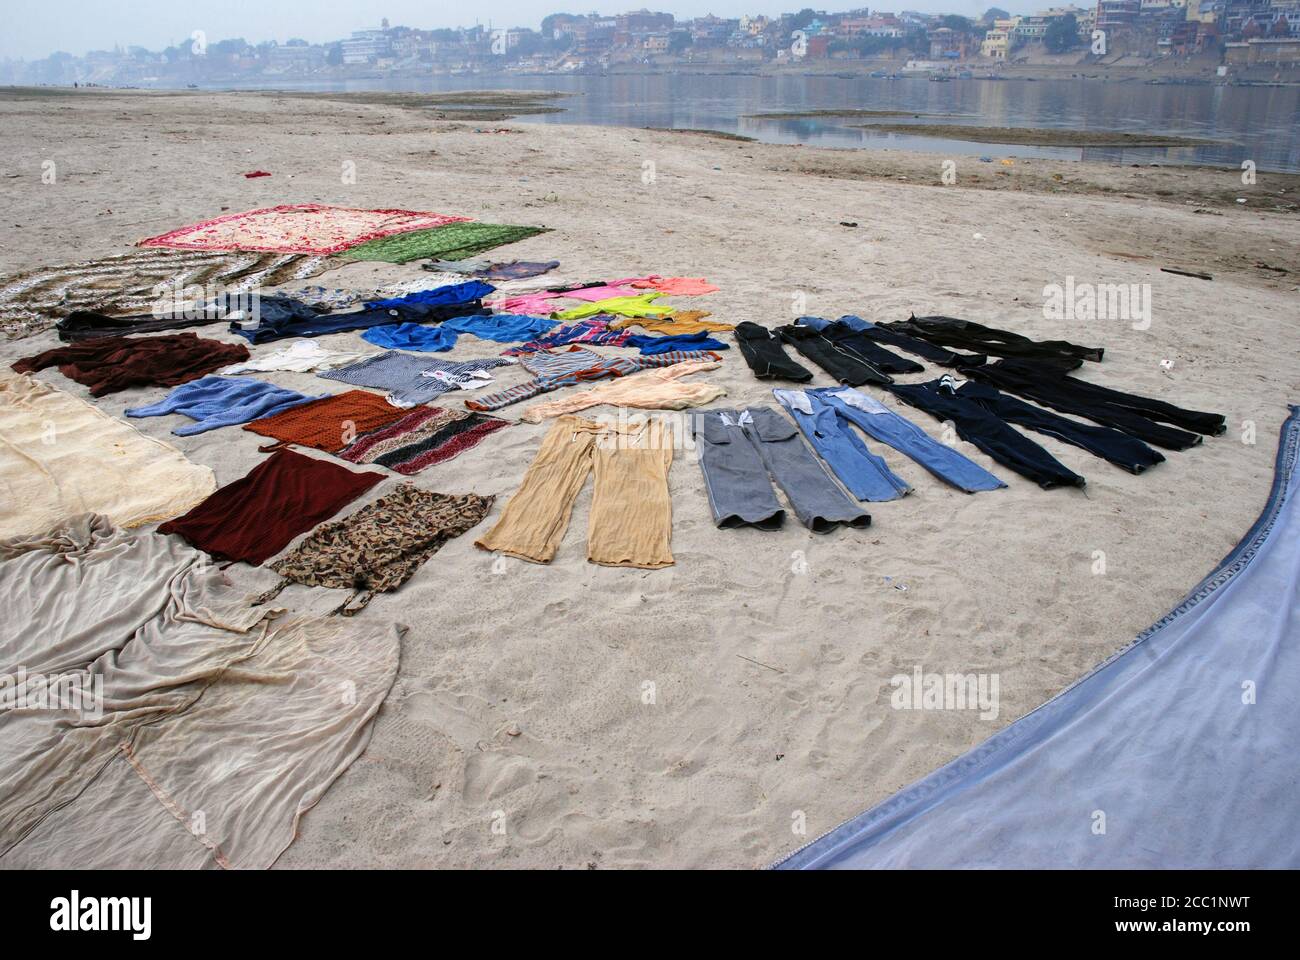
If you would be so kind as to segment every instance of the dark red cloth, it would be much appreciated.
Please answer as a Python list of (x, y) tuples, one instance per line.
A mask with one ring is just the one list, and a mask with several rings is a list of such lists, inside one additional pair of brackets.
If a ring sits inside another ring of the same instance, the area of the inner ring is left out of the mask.
[(88, 387), (93, 396), (101, 396), (135, 386), (174, 386), (211, 373), (222, 367), (248, 359), (250, 355), (246, 346), (198, 337), (192, 333), (147, 337), (105, 337), (61, 346), (15, 362), (11, 368), (20, 373), (28, 373), (57, 365), (63, 375)]
[(245, 177), (250, 179), (255, 178), (268, 177), (272, 175), (270, 172), (258, 170), (257, 171), (249, 172), (244, 174)]
[(281, 449), (241, 478), (219, 489), (187, 514), (160, 525), (159, 533), (176, 533), (198, 548), (219, 559), (241, 560), (256, 566), (283, 550), (294, 538), (334, 515), (344, 506), (383, 479), (385, 474), (356, 472), (336, 464)]

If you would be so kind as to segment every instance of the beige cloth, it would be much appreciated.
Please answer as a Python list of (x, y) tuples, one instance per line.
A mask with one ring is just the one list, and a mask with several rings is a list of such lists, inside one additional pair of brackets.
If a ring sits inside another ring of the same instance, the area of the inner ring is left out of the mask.
[(678, 410), (707, 403), (726, 395), (724, 388), (708, 383), (681, 383), (679, 379), (691, 374), (720, 367), (719, 361), (685, 361), (667, 367), (653, 368), (602, 383), (588, 390), (529, 406), (522, 413), (522, 420), (535, 423), (547, 418), (603, 404), (637, 408)]
[(588, 560), (601, 564), (654, 569), (671, 565), (671, 502), (666, 479), (672, 462), (672, 431), (659, 422), (646, 422), (633, 426), (610, 426), (567, 415), (555, 421), (522, 483), (492, 529), (475, 546), (534, 562), (547, 563), (553, 559), (570, 520), (573, 505), (590, 472), (596, 475), (588, 531)]
[[(42, 535), (0, 541), (0, 674), (25, 680), (0, 684), (0, 693), (27, 709), (0, 708), (0, 868), (268, 868), (293, 840), (299, 819), (366, 747), (372, 719), (396, 677), (400, 640), (394, 626), (328, 617), (274, 619), (278, 612), (252, 606), (203, 555), (173, 537), (117, 529), (103, 516), (81, 515)], [(31, 701), (53, 676), (99, 693), (98, 713), (89, 702), (58, 699), (52, 706)]]
[(71, 516), (89, 512), (102, 514), (120, 526), (129, 527), (178, 516), (204, 500), (217, 486), (212, 469), (192, 463), (174, 446), (148, 437), (76, 397), (29, 376), (6, 372), (0, 375), (0, 538), (38, 533)]

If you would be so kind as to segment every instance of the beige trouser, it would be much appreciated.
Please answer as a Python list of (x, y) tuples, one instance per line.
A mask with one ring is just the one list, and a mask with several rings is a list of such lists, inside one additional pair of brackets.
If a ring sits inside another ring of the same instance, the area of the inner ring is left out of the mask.
[(671, 552), (671, 502), (666, 479), (672, 460), (672, 433), (658, 421), (631, 427), (608, 426), (573, 416), (562, 416), (553, 424), (519, 488), (492, 529), (475, 544), (481, 548), (540, 563), (551, 562), (567, 527), (576, 497), (594, 469), (595, 483), (588, 530), (588, 560), (605, 565), (657, 568), (674, 564)]

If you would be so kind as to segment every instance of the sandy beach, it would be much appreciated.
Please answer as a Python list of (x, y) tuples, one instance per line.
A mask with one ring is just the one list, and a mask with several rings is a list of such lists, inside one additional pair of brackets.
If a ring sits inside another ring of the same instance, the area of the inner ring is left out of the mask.
[[(671, 470), (674, 566), (654, 571), (600, 567), (585, 560), (589, 483), (552, 565), (493, 558), (465, 536), (450, 542), (399, 591), (375, 597), (363, 616), (406, 624), (398, 680), (376, 721), (371, 745), (308, 815), (277, 867), (751, 868), (765, 866), (956, 756), (1062, 690), (1163, 614), (1233, 546), (1259, 513), (1272, 481), (1276, 437), (1290, 402), (1299, 402), (1300, 177), (1262, 172), (1247, 186), (1240, 171), (1019, 160), (1010, 165), (964, 157), (765, 145), (692, 134), (605, 127), (436, 121), (419, 108), (330, 97), (105, 92), (39, 96), (0, 92), (0, 274), (127, 252), (136, 240), (229, 211), (304, 202), (459, 213), (485, 222), (547, 226), (553, 231), (498, 250), (510, 258), (561, 260), (555, 279), (576, 281), (654, 273), (709, 278), (721, 292), (671, 301), (729, 322), (788, 323), (798, 314), (890, 320), (943, 313), (1026, 334), (1105, 347), (1105, 360), (1080, 372), (1087, 380), (1227, 416), (1229, 430), (1137, 477), (1051, 438), (1032, 437), (1089, 482), (1085, 490), (1041, 490), (962, 442), (960, 451), (1007, 481), (1007, 489), (970, 496), (943, 485), (898, 452), (872, 444), (916, 492), (899, 501), (867, 505), (872, 526), (817, 536), (791, 520), (779, 531), (715, 530), (694, 453), (682, 450)], [(515, 490), (550, 424), (520, 423), (413, 479), (419, 488), (497, 496), (489, 525)], [(890, 677), (924, 671), (998, 675), (1001, 701), (995, 719), (970, 710), (892, 710)], [(1043, 288), (1072, 282), (1151, 285), (1151, 322), (1044, 319)], [(232, 482), (260, 462), (259, 437), (237, 428), (175, 438), (176, 417), (129, 421)], [(728, 391), (713, 407), (772, 404), (771, 384), (757, 381), (734, 348), (707, 378)], [(347, 289), (421, 278), (419, 264), (351, 263), (308, 282)], [(323, 613), (339, 604), (340, 592), (293, 586), (280, 596), (286, 607)], [(129, 390), (95, 401), (109, 415), (162, 398), (166, 389)], [(48, 332), (0, 343), (5, 365), (58, 343)], [(309, 374), (262, 374), (279, 385), (320, 394), (338, 386)], [(276, 581), (270, 572), (237, 565), (227, 573), (252, 592)], [(464, 336), (453, 358), (494, 357), (502, 346)], [(82, 398), (88, 391), (50, 369), (36, 375)], [(371, 349), (354, 332), (327, 338), (334, 349)], [(900, 412), (937, 438), (943, 426), (917, 409)], [(1162, 266), (1211, 274), (1211, 281), (1162, 272)], [(955, 160), (955, 184), (943, 184), (944, 161)], [(200, 335), (235, 341), (218, 323)], [(500, 375), (502, 387), (527, 378), (515, 369)]]

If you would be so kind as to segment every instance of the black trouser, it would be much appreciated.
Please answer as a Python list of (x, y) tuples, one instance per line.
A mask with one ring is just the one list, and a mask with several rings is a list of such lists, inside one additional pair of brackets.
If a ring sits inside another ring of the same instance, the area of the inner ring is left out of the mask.
[(867, 328), (859, 331), (867, 340), (896, 347), (945, 367), (953, 367), (965, 364), (982, 363), (987, 358), (983, 355), (960, 354), (921, 339), (873, 324)]
[(792, 345), (802, 355), (815, 363), (841, 383), (854, 387), (866, 384), (885, 385), (893, 382), (891, 378), (868, 361), (845, 349), (841, 348), (812, 327), (796, 324), (778, 327), (776, 333), (784, 342)]
[[(178, 304), (175, 314), (159, 316), (148, 314), (124, 316), (108, 316), (91, 311), (74, 311), (57, 323), (56, 330), (61, 341), (76, 342), (107, 336), (161, 332), (230, 321), (229, 307), (219, 305), (211, 308), (201, 304), (194, 307), (188, 315)], [(278, 295), (269, 295), (258, 298), (259, 317), (272, 321), (314, 318), (324, 311), (290, 298)]]
[(894, 384), (887, 388), (905, 402), (931, 414), (938, 420), (952, 422), (961, 438), (972, 443), (998, 462), (1047, 489), (1059, 486), (1084, 486), (1084, 478), (1072, 472), (1038, 444), (1024, 436), (1000, 418), (977, 403), (956, 396), (942, 388), (939, 380), (922, 384), (910, 385)]
[(811, 381), (813, 376), (811, 372), (786, 354), (779, 339), (763, 326), (747, 321), (742, 321), (735, 326), (734, 332), (739, 350), (751, 369), (759, 379), (781, 379), (804, 383)]
[(840, 322), (836, 321), (823, 328), (820, 333), (836, 346), (849, 351), (885, 374), (919, 373), (924, 371), (924, 367), (915, 361), (897, 354), (872, 341), (870, 338)]
[(1163, 456), (1136, 438), (1113, 428), (1071, 420), (980, 383), (966, 382), (956, 389), (956, 396), (975, 403), (1004, 420), (1070, 443), (1135, 474), (1165, 460)]
[(1097, 361), (1102, 359), (1103, 349), (1077, 345), (1063, 340), (1035, 341), (1016, 333), (992, 328), (970, 321), (943, 316), (912, 317), (908, 320), (885, 324), (890, 329), (915, 336), (943, 346), (959, 348), (996, 356), (1036, 359), (1064, 358)]
[(1169, 449), (1182, 450), (1202, 442), (1197, 433), (1217, 434), (1225, 431), (1223, 415), (1186, 410), (1161, 401), (1125, 393), (1064, 375), (1050, 367), (1043, 369), (1032, 363), (1016, 360), (1004, 360), (997, 363), (962, 368), (962, 373), (989, 385), (1014, 393), (1062, 412), (1082, 416), (1101, 424), (1114, 427), (1154, 445)]

